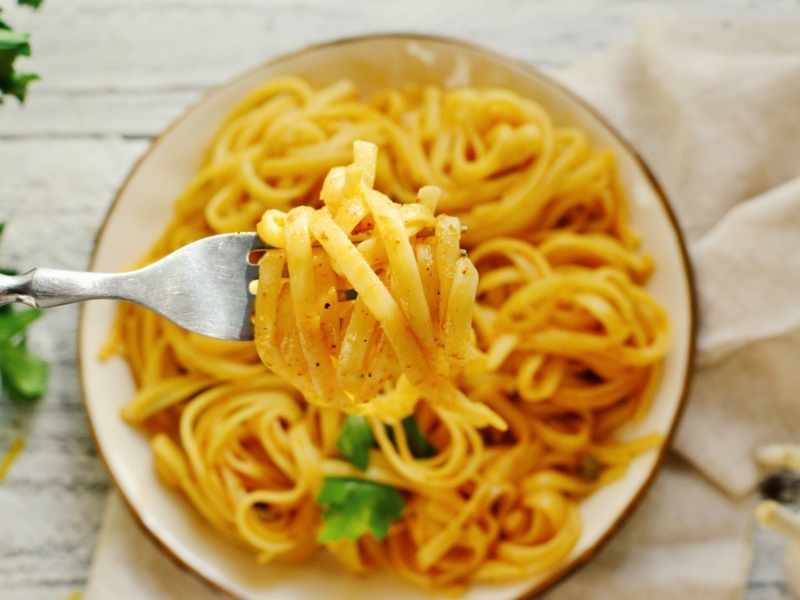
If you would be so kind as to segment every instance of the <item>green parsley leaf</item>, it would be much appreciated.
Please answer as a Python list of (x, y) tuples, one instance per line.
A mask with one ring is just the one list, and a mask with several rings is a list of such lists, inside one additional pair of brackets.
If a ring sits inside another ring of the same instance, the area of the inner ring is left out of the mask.
[(594, 481), (598, 479), (602, 473), (603, 469), (603, 466), (595, 456), (589, 455), (583, 455), (578, 464), (577, 475), (581, 478), (590, 481)]
[(41, 316), (41, 311), (35, 309), (13, 310), (10, 305), (6, 305), (10, 307), (3, 314), (2, 319), (0, 319), (0, 344), (11, 342), (13, 337), (20, 333), (31, 323)]
[(344, 457), (356, 466), (362, 470), (366, 470), (369, 464), (370, 458), (369, 449), (375, 445), (375, 440), (368, 421), (365, 416), (353, 415), (347, 415), (342, 426), (337, 443), (337, 447)]
[(404, 500), (396, 489), (386, 485), (354, 478), (326, 477), (322, 489), (317, 498), (317, 503), (324, 507), (322, 515), (324, 522), (317, 539), (321, 543), (345, 540), (356, 540), (366, 533), (370, 533), (378, 540), (384, 539), (392, 522), (399, 520), (404, 507)]
[(40, 398), (46, 393), (49, 370), (47, 363), (42, 359), (30, 352), (24, 338), (16, 344), (0, 344), (0, 376), (3, 392), (12, 402), (29, 402)]
[[(413, 414), (406, 417), (402, 420), (402, 425), (410, 451), (415, 458), (429, 458), (437, 455), (437, 450), (424, 435), (419, 428), (416, 419)], [(386, 427), (390, 439), (396, 445), (393, 428)]]
[(0, 30), (0, 50), (5, 50), (12, 51), (21, 56), (30, 56), (31, 52), (29, 41), (29, 34), (15, 31), (11, 29), (6, 23)]
[[(46, 393), (49, 370), (47, 363), (29, 351), (25, 334), (27, 327), (42, 315), (40, 310), (27, 308), (21, 310), (8, 304), (0, 306), (0, 388), (5, 396), (14, 402), (23, 402), (38, 399)], [(12, 274), (10, 270), (0, 269), (3, 274)], [(0, 235), (4, 225), (0, 222)]]
[[(28, 34), (13, 30), (8, 24), (0, 20), (0, 104), (2, 104), (4, 95), (14, 96), (22, 103), (25, 98), (28, 84), (40, 78), (35, 74), (16, 71), (14, 62), (19, 56), (31, 56), (31, 50)], [(18, 4), (30, 6), (36, 8), (41, 4), (41, 0), (18, 0)]]
[(416, 419), (412, 414), (402, 420), (402, 424), (407, 440), (410, 449), (414, 457), (419, 458), (429, 458), (437, 455), (437, 450), (423, 434), (420, 430)]
[(34, 309), (15, 310), (9, 305), (4, 305), (0, 311), (0, 382), (4, 394), (13, 402), (23, 402), (38, 399), (46, 393), (49, 370), (47, 362), (30, 352), (24, 332), (29, 325), (41, 316), (41, 311)]
[[(357, 415), (346, 415), (337, 443), (337, 446), (343, 457), (362, 470), (367, 470), (370, 459), (369, 449), (377, 445), (368, 421), (365, 417)], [(411, 453), (415, 458), (429, 458), (437, 455), (437, 450), (422, 433), (414, 416), (410, 415), (402, 420), (402, 424)], [(395, 442), (392, 428), (387, 426), (387, 431), (391, 440)]]

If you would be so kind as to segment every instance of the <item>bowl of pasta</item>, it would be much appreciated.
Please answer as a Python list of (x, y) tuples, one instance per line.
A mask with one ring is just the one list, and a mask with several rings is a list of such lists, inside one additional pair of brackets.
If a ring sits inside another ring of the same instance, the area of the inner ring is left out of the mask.
[(393, 599), (433, 598), (456, 594), (471, 600), (510, 600), (542, 592), (595, 554), (643, 497), (661, 463), (685, 400), (693, 349), (693, 287), (682, 237), (663, 192), (634, 150), (583, 101), (532, 67), (460, 41), (413, 35), (376, 35), (327, 43), (280, 57), (208, 93), (158, 138), (122, 186), (98, 238), (91, 269), (116, 272), (154, 260), (194, 240), (217, 233), (255, 231), (270, 248), (258, 256), (259, 280), (252, 282), (254, 341), (224, 342), (191, 334), (137, 306), (98, 302), (83, 305), (79, 330), (81, 378), (90, 426), (111, 479), (139, 524), (172, 559), (225, 596), (250, 600), (326, 597), (372, 598), (391, 586)]

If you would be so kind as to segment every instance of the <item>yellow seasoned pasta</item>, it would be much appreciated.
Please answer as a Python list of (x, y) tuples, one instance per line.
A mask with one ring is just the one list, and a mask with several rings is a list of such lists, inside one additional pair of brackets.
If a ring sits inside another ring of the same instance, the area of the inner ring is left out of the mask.
[[(398, 204), (373, 188), (378, 147), (368, 142), (354, 142), (354, 163), (333, 169), (326, 178), (321, 192), (324, 208), (297, 207), (285, 212), (275, 209), (267, 210), (256, 228), (260, 236), (271, 248), (260, 261), (260, 274), (255, 309), (255, 343), (264, 364), (298, 388), (307, 402), (356, 414), (372, 414), (389, 421), (409, 416), (420, 397), (446, 410), (461, 414), (477, 427), (490, 425), (505, 430), (505, 422), (485, 405), (470, 401), (456, 386), (460, 373), (481, 361), (473, 337), (472, 315), (479, 274), (469, 259), (460, 252), (460, 224), (456, 218), (433, 214), (439, 191), (435, 188), (423, 188), (415, 204)], [(339, 299), (342, 285), (355, 295)]]
[[(623, 475), (633, 457), (664, 442), (657, 434), (622, 443), (612, 436), (617, 427), (646, 413), (670, 342), (669, 317), (644, 287), (656, 264), (638, 251), (611, 151), (593, 148), (582, 131), (556, 124), (536, 102), (505, 89), (420, 87), (386, 90), (364, 101), (347, 80), (319, 89), (296, 77), (282, 77), (266, 82), (241, 101), (218, 131), (200, 171), (176, 202), (174, 218), (144, 263), (212, 233), (254, 230), (273, 248), (262, 259), (256, 302), (256, 343), (219, 342), (193, 335), (134, 305), (123, 305), (107, 352), (119, 351), (130, 363), (139, 392), (123, 410), (123, 418), (149, 434), (157, 471), (164, 484), (180, 489), (221, 535), (254, 551), (260, 561), (305, 560), (323, 548), (357, 575), (385, 567), (419, 585), (456, 591), (471, 583), (515, 579), (547, 571), (563, 561), (581, 535), (579, 502), (599, 487)], [(383, 523), (356, 534), (343, 532), (334, 496), (346, 488), (367, 494), (349, 500), (389, 498)]]

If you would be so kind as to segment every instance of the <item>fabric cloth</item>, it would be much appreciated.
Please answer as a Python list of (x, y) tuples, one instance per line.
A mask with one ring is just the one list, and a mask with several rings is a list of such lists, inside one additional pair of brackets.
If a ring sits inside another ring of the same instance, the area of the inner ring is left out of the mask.
[[(759, 445), (781, 441), (800, 442), (800, 367), (800, 300), (800, 174), (800, 22), (748, 21), (680, 18), (642, 23), (633, 42), (600, 54), (555, 76), (591, 103), (639, 150), (665, 189), (687, 239), (698, 291), (699, 321), (698, 353), (690, 398), (669, 457), (647, 496), (613, 539), (588, 564), (544, 595), (549, 599), (730, 599), (742, 596), (751, 560), (753, 491), (760, 475), (752, 454)], [(111, 496), (84, 599), (161, 600), (190, 597), (202, 600), (214, 597), (176, 567), (140, 532), (117, 497)]]

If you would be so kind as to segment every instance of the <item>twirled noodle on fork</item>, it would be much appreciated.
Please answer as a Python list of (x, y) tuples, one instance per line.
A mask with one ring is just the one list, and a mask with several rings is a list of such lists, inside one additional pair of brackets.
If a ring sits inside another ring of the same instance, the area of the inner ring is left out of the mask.
[[(378, 147), (366, 142), (355, 142), (353, 164), (332, 169), (321, 190), (322, 208), (298, 207), (286, 212), (268, 209), (256, 229), (263, 240), (273, 248), (262, 257), (255, 310), (255, 341), (260, 357), (269, 368), (297, 387), (308, 402), (357, 414), (371, 414), (387, 420), (407, 417), (421, 398), (444, 409), (466, 415), (475, 426), (507, 427), (501, 418), (483, 404), (471, 402), (455, 385), (459, 374), (479, 359), (472, 328), (472, 313), (479, 273), (460, 249), (460, 224), (457, 218), (434, 214), (438, 189), (422, 188), (418, 204), (397, 204), (373, 188)], [(341, 300), (338, 291), (343, 287), (356, 291), (356, 298)], [(288, 266), (288, 278), (281, 275)], [(419, 236), (428, 229), (432, 235)]]

